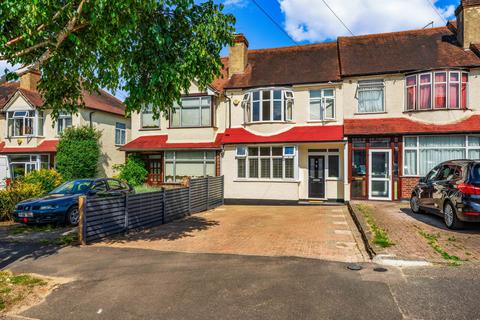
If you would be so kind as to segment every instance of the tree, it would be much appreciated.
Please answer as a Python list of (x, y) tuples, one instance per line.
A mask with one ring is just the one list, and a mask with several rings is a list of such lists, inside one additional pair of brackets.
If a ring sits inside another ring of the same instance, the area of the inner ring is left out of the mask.
[[(0, 5), (0, 58), (12, 64), (32, 65), (42, 71), (38, 88), (44, 99), (45, 107), (53, 109), (52, 116), (57, 117), (60, 111), (76, 112), (83, 104), (81, 92), (82, 88), (94, 93), (99, 87), (114, 91), (119, 89), (127, 91), (129, 95), (124, 102), (128, 112), (140, 110), (143, 105), (152, 105), (157, 116), (168, 110), (174, 101), (179, 101), (181, 93), (187, 91), (193, 79), (204, 89), (215, 77), (220, 75), (221, 65), (219, 54), (222, 48), (233, 40), (235, 18), (222, 12), (223, 6), (210, 0), (199, 4), (194, 0), (34, 0), (1, 0)], [(9, 73), (8, 78), (14, 77), (13, 73)]]
[(56, 167), (58, 171), (66, 181), (71, 180), (85, 178), (91, 178), (96, 177), (98, 165), (101, 153), (99, 142), (101, 135), (101, 133), (95, 129), (88, 126), (81, 127), (73, 127), (65, 129), (61, 137), (57, 148), (56, 159)]
[(148, 174), (144, 161), (137, 155), (133, 154), (130, 154), (125, 164), (117, 166), (117, 169), (119, 169), (119, 178), (127, 182), (132, 186), (138, 186), (143, 184)]

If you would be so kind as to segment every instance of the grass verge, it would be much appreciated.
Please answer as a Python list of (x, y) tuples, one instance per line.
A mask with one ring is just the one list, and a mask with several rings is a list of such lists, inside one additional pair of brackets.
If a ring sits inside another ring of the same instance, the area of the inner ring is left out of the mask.
[(363, 204), (354, 205), (356, 209), (361, 212), (374, 235), (373, 242), (377, 245), (381, 247), (386, 248), (395, 245), (390, 239), (386, 231), (377, 225), (371, 213), (372, 207), (368, 205)]
[(16, 235), (28, 233), (39, 232), (49, 232), (54, 230), (56, 226), (49, 224), (45, 224), (47, 225), (23, 225), (17, 226), (8, 231), (12, 235)]
[(14, 307), (20, 305), (31, 296), (37, 287), (43, 287), (47, 285), (47, 281), (25, 274), (14, 275), (9, 271), (3, 270), (5, 271), (0, 271), (0, 313), (8, 311)]
[[(436, 252), (442, 256), (442, 258), (446, 260), (450, 265), (454, 266), (458, 266), (462, 264), (463, 260), (461, 260), (458, 256), (452, 255), (451, 255), (444, 250), (440, 245), (438, 241), (439, 237), (440, 239), (440, 234), (431, 234), (420, 228), (420, 227), (416, 226), (420, 235), (425, 239), (430, 247)], [(452, 241), (450, 238), (447, 240)]]

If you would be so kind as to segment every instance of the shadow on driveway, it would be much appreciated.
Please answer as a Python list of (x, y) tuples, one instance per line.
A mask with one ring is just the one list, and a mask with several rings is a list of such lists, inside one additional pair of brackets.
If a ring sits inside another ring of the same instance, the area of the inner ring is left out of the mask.
[(49, 256), (57, 254), (59, 250), (63, 246), (51, 245), (46, 245), (26, 243), (0, 242), (0, 270), (7, 267), (15, 262), (18, 262), (30, 259), (36, 260), (40, 258)]
[(410, 208), (400, 208), (400, 212), (401, 211), (412, 218), (420, 222), (427, 224), (431, 226), (442, 230), (461, 233), (468, 234), (480, 234), (480, 223), (465, 223), (461, 229), (455, 230), (451, 230), (446, 227), (442, 217), (432, 213), (427, 212), (427, 213), (414, 214)]
[(218, 221), (199, 216), (190, 216), (188, 218), (171, 222), (166, 224), (151, 228), (140, 229), (136, 231), (132, 231), (126, 236), (122, 236), (104, 240), (103, 242), (108, 244), (119, 243), (124, 243), (130, 241), (135, 241), (139, 240), (148, 241), (164, 240), (171, 241), (194, 236), (192, 232), (204, 231), (219, 225)]

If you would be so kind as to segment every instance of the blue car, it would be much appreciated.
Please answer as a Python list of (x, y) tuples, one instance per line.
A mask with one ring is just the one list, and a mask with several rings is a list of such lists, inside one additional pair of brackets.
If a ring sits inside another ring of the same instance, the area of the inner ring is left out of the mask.
[(56, 223), (63, 224), (78, 225), (79, 221), (78, 199), (81, 195), (96, 196), (113, 196), (126, 194), (135, 192), (127, 183), (116, 179), (104, 178), (99, 179), (81, 179), (67, 182), (61, 185), (43, 197), (21, 201), (16, 206), (13, 216), (15, 221), (27, 224), (40, 223)]

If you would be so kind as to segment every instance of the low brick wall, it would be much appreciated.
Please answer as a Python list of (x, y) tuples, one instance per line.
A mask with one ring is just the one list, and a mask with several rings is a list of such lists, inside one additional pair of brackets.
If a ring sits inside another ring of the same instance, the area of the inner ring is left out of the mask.
[(408, 199), (410, 198), (412, 189), (413, 189), (418, 182), (419, 178), (420, 177), (401, 177), (401, 199)]

